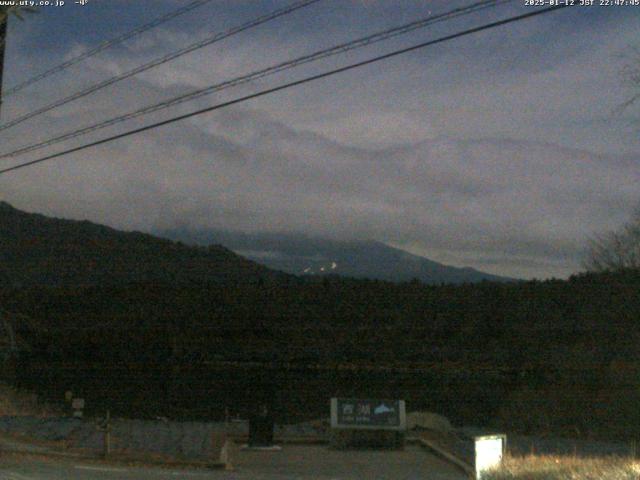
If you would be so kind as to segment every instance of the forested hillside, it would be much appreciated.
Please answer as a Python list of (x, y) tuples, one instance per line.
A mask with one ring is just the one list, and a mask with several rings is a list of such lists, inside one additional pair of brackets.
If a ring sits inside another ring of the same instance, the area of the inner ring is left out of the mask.
[(222, 246), (194, 247), (136, 232), (122, 232), (86, 221), (73, 221), (46, 217), (42, 215), (23, 212), (4, 202), (0, 202), (0, 285), (13, 286), (53, 285), (60, 286), (95, 285), (116, 285), (133, 282), (164, 282), (176, 284), (231, 283), (273, 279), (281, 275), (235, 254)]
[[(15, 216), (10, 232), (2, 223), (2, 273), (7, 280), (0, 290), (0, 303), (5, 311), (25, 315), (43, 328), (26, 332), (31, 351), (23, 355), (24, 378), (45, 388), (39, 365), (73, 374), (68, 365), (97, 369), (91, 377), (76, 375), (75, 383), (102, 381), (99, 372), (116, 366), (139, 378), (137, 390), (149, 396), (137, 403), (149, 407), (166, 399), (161, 391), (173, 377), (176, 391), (184, 393), (183, 372), (210, 368), (218, 362), (261, 362), (273, 365), (334, 367), (350, 365), (388, 369), (376, 377), (377, 393), (410, 398), (413, 403), (450, 415), (455, 421), (498, 426), (516, 431), (629, 438), (640, 435), (640, 316), (640, 271), (633, 269), (611, 273), (585, 274), (562, 280), (430, 286), (416, 281), (401, 283), (328, 277), (303, 282), (295, 277), (271, 273), (220, 248), (208, 249), (189, 248), (141, 234), (125, 234), (83, 222), (61, 222), (8, 210), (5, 205), (2, 216)], [(317, 394), (319, 409), (334, 390), (335, 377), (326, 377)], [(100, 397), (118, 394), (119, 375), (113, 374)], [(368, 394), (366, 377), (354, 377), (365, 383), (347, 392)], [(149, 368), (157, 372), (153, 385), (144, 375)], [(178, 399), (164, 407), (174, 414)], [(88, 259), (94, 262), (94, 270), (85, 269)], [(306, 387), (291, 381), (300, 392)], [(359, 385), (347, 378), (345, 385)]]
[(495, 422), (523, 431), (620, 436), (639, 433), (628, 425), (640, 425), (636, 406), (640, 398), (640, 333), (637, 313), (640, 309), (640, 273), (632, 271), (615, 274), (586, 275), (563, 281), (431, 287), (416, 283), (397, 284), (328, 278), (313, 284), (285, 283), (267, 285), (209, 286), (137, 285), (102, 287), (3, 290), (0, 300), (7, 310), (21, 312), (48, 325), (48, 330), (34, 337), (32, 357), (37, 362), (54, 363), (119, 364), (195, 368), (220, 361), (292, 363), (298, 365), (320, 364), (325, 365), (349, 364), (421, 369), (440, 386), (428, 395), (453, 410), (445, 413), (478, 423)]

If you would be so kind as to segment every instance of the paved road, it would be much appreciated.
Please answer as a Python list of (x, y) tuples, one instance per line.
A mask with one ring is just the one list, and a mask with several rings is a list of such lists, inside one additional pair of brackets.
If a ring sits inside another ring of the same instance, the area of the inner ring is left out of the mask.
[(230, 472), (221, 470), (144, 468), (76, 461), (70, 459), (52, 460), (39, 457), (21, 457), (9, 454), (0, 459), (0, 480), (163, 480), (180, 478), (202, 480), (345, 480), (366, 479), (391, 480), (465, 480), (466, 476), (457, 468), (417, 447), (410, 447), (401, 452), (367, 451), (332, 451), (323, 447), (287, 446), (280, 452), (238, 452), (235, 463), (236, 469)]
[(132, 479), (149, 480), (159, 480), (183, 478), (188, 479), (225, 479), (234, 477), (212, 476), (213, 472), (199, 471), (186, 471), (162, 469), (148, 469), (77, 463), (41, 461), (29, 459), (22, 462), (15, 461), (11, 462), (2, 462), (0, 469), (0, 479), (5, 480), (110, 480), (127, 480)]

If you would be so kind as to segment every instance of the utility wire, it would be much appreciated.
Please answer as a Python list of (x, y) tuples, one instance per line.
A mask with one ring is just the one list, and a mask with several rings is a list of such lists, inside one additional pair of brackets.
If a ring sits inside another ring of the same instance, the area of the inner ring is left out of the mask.
[(17, 165), (0, 170), (1, 174), (16, 170), (103, 144), (176, 122), (243, 102), (303, 84), (348, 71), (430, 46), (479, 32), (566, 8), (568, 4), (550, 7), (511, 17), (479, 26), (398, 50), (359, 62), (274, 87), (195, 111), (112, 136)]
[(212, 1), (213, 0), (195, 0), (148, 23), (134, 29), (119, 36), (105, 41), (93, 48), (68, 60), (17, 84), (4, 92), (4, 97), (9, 96), (35, 83), (67, 68), (83, 60), (93, 56), (109, 48), (122, 43), (136, 36), (154, 28), (175, 18), (191, 11)]
[(305, 64), (385, 40), (440, 22), (512, 1), (514, 0), (482, 0), (471, 5), (459, 8), (434, 16), (429, 16), (413, 22), (396, 27), (306, 55), (220, 83), (192, 91), (182, 95), (122, 115), (33, 144), (25, 146), (11, 152), (0, 154), (0, 159), (13, 157), (37, 150), (132, 119), (214, 93), (225, 89), (243, 84)]
[(59, 100), (23, 115), (15, 119), (0, 125), (0, 132), (37, 116), (98, 91), (106, 87), (150, 69), (168, 62), (186, 54), (217, 42), (244, 31), (295, 11), (320, 1), (321, 0), (301, 0), (292, 4), (259, 17), (241, 25), (232, 28), (221, 33), (217, 33), (205, 39), (151, 61), (119, 75), (107, 79)]

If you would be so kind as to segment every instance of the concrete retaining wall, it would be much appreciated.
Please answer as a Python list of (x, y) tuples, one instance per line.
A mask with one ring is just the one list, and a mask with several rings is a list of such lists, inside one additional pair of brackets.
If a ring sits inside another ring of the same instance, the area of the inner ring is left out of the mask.
[[(176, 458), (212, 460), (217, 459), (220, 453), (220, 437), (226, 435), (237, 437), (248, 436), (248, 422), (184, 422), (117, 419), (111, 419), (111, 451), (116, 452), (151, 454)], [(68, 449), (83, 449), (102, 452), (104, 447), (104, 433), (98, 427), (99, 422), (91, 419), (80, 419), (68, 417), (41, 418), (20, 416), (0, 416), (0, 432), (18, 435), (41, 441), (65, 443)], [(316, 426), (310, 423), (287, 426), (276, 426), (275, 433), (276, 437), (287, 436), (298, 438), (317, 438), (321, 433)]]
[[(219, 436), (226, 432), (237, 435), (247, 434), (248, 430), (246, 423), (231, 423), (228, 427), (221, 423), (181, 422), (172, 422), (113, 419), (111, 423), (111, 451), (118, 452), (154, 454), (176, 458), (210, 459), (218, 457), (220, 445), (212, 445), (212, 434)], [(104, 432), (98, 428), (98, 423), (93, 421), (69, 418), (0, 417), (0, 431), (31, 438), (42, 441), (65, 442), (67, 448), (75, 448), (102, 451), (104, 447)]]

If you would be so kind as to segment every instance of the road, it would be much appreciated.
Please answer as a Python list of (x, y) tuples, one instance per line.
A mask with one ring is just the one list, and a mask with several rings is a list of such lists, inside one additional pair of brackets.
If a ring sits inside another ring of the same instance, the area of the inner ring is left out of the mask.
[(160, 480), (181, 478), (206, 479), (225, 479), (240, 478), (221, 475), (217, 475), (217, 472), (176, 470), (153, 468), (139, 468), (67, 462), (26, 459), (26, 461), (20, 461), (2, 462), (0, 469), (0, 479), (5, 480), (101, 480), (110, 480), (121, 479)]
[(238, 452), (234, 471), (195, 469), (185, 469), (149, 467), (149, 468), (66, 459), (49, 459), (42, 457), (6, 454), (0, 458), (0, 480), (164, 480), (180, 478), (201, 480), (353, 480), (365, 478), (384, 480), (463, 480), (467, 478), (459, 469), (417, 447), (412, 447), (400, 452), (370, 451), (334, 451), (321, 447), (287, 446), (280, 452)]

